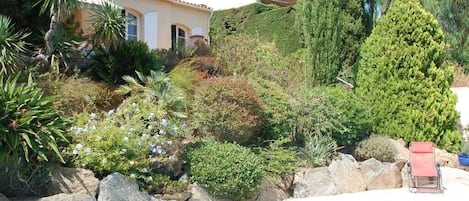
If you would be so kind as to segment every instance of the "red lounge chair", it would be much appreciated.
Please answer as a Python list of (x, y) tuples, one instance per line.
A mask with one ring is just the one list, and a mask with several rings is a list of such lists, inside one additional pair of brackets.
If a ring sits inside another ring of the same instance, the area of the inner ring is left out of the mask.
[(439, 165), (435, 161), (434, 147), (432, 142), (412, 142), (410, 146), (410, 161), (408, 162), (409, 184), (409, 191), (414, 192), (434, 192), (441, 193), (443, 192), (442, 183), (442, 179), (440, 170)]

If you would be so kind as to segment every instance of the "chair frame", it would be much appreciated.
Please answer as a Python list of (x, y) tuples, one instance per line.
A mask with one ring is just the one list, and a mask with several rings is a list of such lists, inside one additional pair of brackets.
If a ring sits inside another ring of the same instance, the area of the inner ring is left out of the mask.
[[(410, 146), (409, 145), (410, 151), (410, 158), (408, 162), (407, 161), (408, 175), (408, 187), (410, 192), (414, 192), (415, 193), (419, 192), (434, 193), (443, 193), (444, 189), (442, 185), (442, 176), (440, 168), (440, 165), (436, 162), (435, 157), (435, 153), (434, 144), (431, 142), (412, 142)], [(412, 147), (412, 146), (417, 143), (421, 143), (423, 144), (427, 143), (431, 143), (432, 148), (433, 160), (435, 162), (435, 166), (437, 175), (435, 176), (415, 176), (413, 173), (412, 168), (412, 164), (411, 164), (414, 153)], [(423, 179), (426, 178), (427, 182), (423, 184), (427, 184), (428, 185), (423, 187), (422, 183), (421, 179)], [(434, 184), (436, 180), (436, 184), (435, 186), (427, 186), (430, 184)]]

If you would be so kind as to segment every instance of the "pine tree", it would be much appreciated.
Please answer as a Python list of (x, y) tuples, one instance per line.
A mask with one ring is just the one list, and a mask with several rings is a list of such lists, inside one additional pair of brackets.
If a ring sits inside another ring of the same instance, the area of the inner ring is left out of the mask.
[(456, 151), (461, 141), (461, 137), (455, 126), (459, 114), (455, 111), (456, 97), (450, 90), (450, 86), (453, 80), (452, 68), (444, 64), (445, 55), (443, 33), (439, 24), (433, 16), (422, 8), (418, 0), (395, 0), (385, 16), (379, 19), (376, 26), (361, 48), (361, 58), (359, 62), (358, 73), (356, 81), (356, 92), (366, 100), (368, 100), (375, 120), (373, 129), (375, 133), (388, 135), (397, 138), (403, 138), (406, 142), (417, 141), (434, 141), (437, 146), (452, 151)]
[(309, 86), (317, 86), (330, 84), (334, 82), (338, 73), (340, 66), (340, 43), (341, 45), (340, 36), (341, 30), (340, 15), (341, 11), (340, 9), (339, 0), (300, 0), (297, 4), (297, 15), (296, 22), (299, 26), (301, 33), (304, 38), (304, 43), (306, 50), (305, 54), (306, 68), (306, 81)]

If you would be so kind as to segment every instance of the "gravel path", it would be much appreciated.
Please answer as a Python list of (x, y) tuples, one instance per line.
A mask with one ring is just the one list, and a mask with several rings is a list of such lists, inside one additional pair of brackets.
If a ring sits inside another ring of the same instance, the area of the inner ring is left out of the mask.
[(377, 190), (354, 193), (336, 195), (332, 196), (328, 196), (304, 198), (291, 198), (283, 201), (340, 201), (349, 200), (372, 201), (421, 201), (445, 201), (468, 200), (469, 184), (469, 172), (459, 169), (442, 167), (441, 169), (443, 177), (443, 185), (445, 189), (444, 193), (441, 194), (437, 193), (412, 193), (408, 191), (408, 188), (393, 189), (387, 190)]

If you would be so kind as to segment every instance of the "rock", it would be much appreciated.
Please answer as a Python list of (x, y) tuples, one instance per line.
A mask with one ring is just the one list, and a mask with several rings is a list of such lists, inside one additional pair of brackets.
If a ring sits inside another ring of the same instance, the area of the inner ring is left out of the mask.
[(216, 201), (205, 189), (201, 187), (196, 183), (195, 183), (191, 185), (191, 199), (190, 197), (189, 201)]
[(337, 186), (333, 181), (327, 167), (318, 167), (320, 168), (308, 169), (303, 171), (295, 174), (294, 184), (293, 197), (298, 198), (303, 198), (316, 196), (331, 195), (342, 193)]
[(290, 197), (288, 194), (268, 178), (264, 178), (262, 182), (261, 186), (257, 195), (255, 198), (255, 201), (281, 201)]
[(410, 156), (410, 152), (408, 148), (406, 148), (406, 144), (402, 139), (396, 140), (390, 139), (391, 144), (395, 147), (396, 153), (395, 158), (394, 156), (395, 161), (402, 160), (409, 160)]
[(0, 201), (10, 201), (8, 198), (1, 193), (0, 194)]
[(356, 160), (352, 155), (348, 154), (340, 153), (339, 151), (338, 155), (341, 161), (349, 161), (354, 163), (358, 162)]
[(457, 154), (453, 154), (449, 153), (445, 150), (441, 150), (437, 148), (435, 150), (435, 158), (436, 162), (440, 164), (440, 166), (451, 167), (458, 167), (459, 163), (458, 161)]
[(365, 180), (368, 191), (369, 190), (386, 189), (397, 188), (401, 187), (402, 183), (401, 172), (402, 166), (402, 162), (394, 163), (393, 164), (389, 163), (383, 163), (373, 158), (365, 161), (361, 163), (361, 168), (360, 168)]
[(38, 201), (95, 201), (96, 199), (90, 195), (86, 194), (67, 194), (61, 193), (63, 194), (59, 194), (47, 197), (42, 198), (37, 200)]
[(408, 187), (409, 183), (408, 184), (409, 178), (409, 169), (407, 163), (401, 170), (401, 176), (402, 182), (401, 186), (404, 187)]
[(179, 192), (181, 193), (168, 194), (164, 194), (162, 199), (165, 200), (184, 201), (188, 200), (191, 196), (191, 194), (187, 192)]
[(85, 169), (75, 168), (57, 167), (52, 170), (51, 181), (49, 185), (47, 185), (47, 195), (53, 195), (62, 193), (71, 194), (86, 194), (96, 197), (99, 184), (99, 180), (95, 177), (93, 172)]
[(328, 168), (331, 175), (332, 180), (338, 187), (342, 193), (351, 193), (356, 192), (365, 191), (367, 186), (363, 177), (359, 169), (359, 164), (355, 162), (351, 162), (350, 160), (340, 160), (338, 161), (333, 161)]
[(144, 193), (139, 191), (139, 186), (134, 182), (128, 180), (122, 175), (118, 173), (114, 173), (109, 175), (100, 182), (99, 188), (99, 192), (98, 201), (145, 201), (156, 200), (149, 195), (150, 194)]
[(179, 181), (185, 183), (189, 183), (189, 175), (186, 173), (184, 173), (179, 179)]

